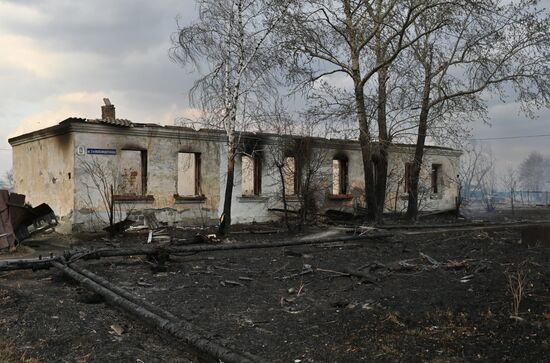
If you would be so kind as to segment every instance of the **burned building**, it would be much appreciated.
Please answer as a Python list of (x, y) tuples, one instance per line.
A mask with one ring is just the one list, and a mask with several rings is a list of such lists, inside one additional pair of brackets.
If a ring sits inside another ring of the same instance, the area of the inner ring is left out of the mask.
[[(118, 221), (130, 215), (138, 218), (145, 213), (154, 213), (158, 220), (170, 224), (210, 225), (217, 222), (222, 211), (227, 165), (225, 135), (223, 131), (207, 129), (195, 130), (183, 127), (138, 123), (116, 118), (114, 106), (106, 102), (100, 119), (69, 118), (54, 126), (11, 138), (15, 192), (25, 194), (30, 204), (48, 203), (60, 218), (67, 231), (81, 231), (97, 229), (111, 219)], [(239, 134), (241, 147), (235, 161), (236, 167), (232, 209), (232, 223), (264, 222), (280, 218), (282, 213), (274, 211), (283, 207), (283, 189), (288, 208), (299, 209), (306, 193), (318, 212), (330, 209), (352, 212), (364, 204), (364, 183), (361, 150), (357, 141), (298, 137), (243, 132)], [(458, 190), (455, 178), (458, 172), (460, 151), (442, 147), (427, 147), (420, 193), (422, 210), (445, 210), (454, 208)], [(408, 172), (414, 149), (412, 145), (393, 145), (390, 149), (386, 211), (402, 212), (407, 203)]]

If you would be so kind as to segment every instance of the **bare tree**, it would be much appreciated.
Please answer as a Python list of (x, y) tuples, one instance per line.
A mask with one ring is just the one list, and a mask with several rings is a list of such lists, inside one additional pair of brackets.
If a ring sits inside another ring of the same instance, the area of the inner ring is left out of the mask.
[(290, 212), (288, 197), (296, 192), (287, 189), (289, 181), (295, 187), (296, 174), (296, 168), (295, 161), (292, 166), (288, 158), (293, 155), (292, 151), (295, 147), (293, 135), (296, 131), (296, 124), (291, 118), (281, 102), (275, 102), (273, 111), (263, 120), (259, 117), (259, 128), (264, 132), (270, 132), (278, 136), (271, 142), (265, 146), (265, 150), (267, 169), (275, 173), (272, 177), (278, 187), (283, 208), (283, 219), (288, 231), (292, 230), (292, 226), (290, 222)]
[(288, 199), (287, 180), (294, 179), (295, 170), (287, 161), (286, 150), (287, 150), (289, 138), (280, 138), (278, 145), (274, 146), (274, 145), (270, 148), (271, 164), (273, 166), (277, 173), (278, 181), (280, 186), (280, 192), (284, 215), (284, 222), (288, 231), (293, 230), (290, 223), (289, 212), (290, 214)]
[(388, 202), (392, 203), (387, 207), (396, 215), (397, 215), (403, 212), (401, 209), (402, 190), (405, 183), (405, 175), (401, 172), (400, 168), (393, 167), (389, 170), (387, 180), (387, 187), (390, 197)]
[(511, 310), (511, 314), (510, 318), (522, 320), (519, 316), (520, 307), (523, 300), (532, 288), (532, 284), (530, 283), (531, 273), (529, 266), (530, 261), (525, 259), (522, 263), (510, 266), (504, 273), (507, 281), (508, 293), (512, 296)]
[(521, 186), (526, 190), (531, 191), (541, 191), (545, 184), (547, 176), (545, 172), (546, 170), (547, 162), (541, 153), (535, 151), (530, 153), (526, 159), (520, 164), (518, 173), (521, 182)]
[(461, 161), (460, 167), (459, 182), (461, 193), (466, 200), (481, 199), (487, 209), (492, 209), (492, 203), (491, 196), (495, 188), (495, 160), (489, 146), (478, 142), (474, 142), (466, 146)]
[(275, 136), (266, 147), (269, 170), (273, 170), (276, 174), (273, 179), (277, 181), (281, 195), (281, 200), (283, 204), (284, 218), (287, 228), (291, 231), (289, 200), (297, 201), (299, 206), (298, 214), (297, 226), (300, 227), (311, 220), (311, 217), (317, 214), (318, 208), (316, 201), (320, 199), (320, 195), (326, 190), (328, 183), (328, 177), (325, 169), (328, 159), (327, 151), (317, 146), (312, 136), (318, 125), (305, 122), (300, 123), (293, 120), (288, 112), (280, 102), (276, 102), (274, 108), (267, 119), (261, 122), (261, 130), (272, 132)]
[(501, 183), (505, 191), (510, 192), (510, 203), (511, 207), (512, 215), (515, 215), (514, 203), (515, 195), (516, 190), (519, 183), (518, 173), (517, 169), (511, 166), (507, 166), (502, 175), (501, 176)]
[[(511, 89), (528, 114), (534, 108), (548, 105), (550, 98), (550, 77), (548, 55), (550, 43), (549, 21), (548, 14), (537, 10), (535, 1), (508, 2), (496, 0), (484, 0), (473, 2), (458, 2), (442, 11), (435, 8), (421, 15), (415, 25), (414, 37), (425, 33), (422, 39), (411, 47), (411, 55), (418, 62), (421, 73), (418, 86), (423, 90), (419, 99), (418, 132), (407, 215), (412, 219), (416, 219), (418, 211), (418, 182), (426, 138), (429, 134), (430, 122), (458, 114), (464, 119), (482, 114), (486, 108), (481, 96), (483, 92), (491, 92), (505, 99), (507, 88)], [(425, 28), (432, 29), (431, 22), (442, 23), (438, 18), (444, 18), (445, 26), (437, 31), (427, 33)]]
[(219, 233), (223, 235), (231, 225), (231, 206), (234, 177), (235, 158), (237, 151), (239, 125), (242, 130), (247, 120), (247, 107), (266, 100), (266, 90), (273, 89), (273, 69), (278, 65), (276, 46), (272, 34), (274, 29), (282, 18), (288, 5), (285, 0), (198, 0), (199, 10), (199, 22), (179, 28), (173, 37), (172, 59), (184, 65), (191, 64), (200, 71), (202, 62), (209, 68), (207, 74), (197, 81), (191, 91), (191, 101), (202, 109), (205, 118), (223, 128), (227, 136), (227, 170), (223, 212), (220, 221)]
[(309, 137), (302, 137), (297, 140), (296, 151), (296, 155), (298, 155), (299, 177), (298, 181), (300, 190), (300, 219), (299, 224), (302, 226), (318, 213), (318, 207), (316, 202), (324, 192), (328, 184), (328, 174), (323, 170), (328, 160), (327, 151), (316, 146), (313, 138)]
[(495, 194), (497, 187), (497, 180), (496, 173), (494, 165), (494, 158), (491, 162), (487, 172), (483, 178), (478, 179), (478, 183), (481, 193), (482, 197), (482, 201), (486, 211), (490, 212), (495, 210)]
[[(111, 233), (114, 233), (113, 225), (122, 220), (123, 210), (115, 202), (115, 197), (121, 185), (121, 180), (118, 169), (107, 162), (103, 162), (97, 158), (86, 159), (82, 158), (78, 161), (84, 177), (82, 182), (86, 191), (86, 195), (81, 195), (83, 202), (98, 221), (109, 226)], [(107, 220), (104, 220), (101, 210), (105, 211), (107, 215)]]
[[(402, 51), (416, 42), (424, 33), (415, 38), (407, 38), (408, 31), (422, 13), (434, 7), (444, 6), (446, 2), (425, 0), (421, 1), (373, 0), (309, 0), (296, 3), (285, 20), (283, 32), (287, 40), (287, 47), (294, 66), (290, 70), (290, 78), (301, 85), (315, 88), (319, 81), (325, 81), (336, 75), (344, 75), (351, 83), (349, 94), (353, 95), (353, 102), (346, 105), (352, 105), (362, 151), (365, 182), (365, 194), (370, 218), (381, 220), (386, 189), (387, 161), (387, 150), (389, 142), (386, 114), (386, 80), (389, 75), (389, 68)], [(377, 78), (378, 82), (377, 95), (375, 103), (376, 120), (369, 118), (366, 89)], [(373, 141), (377, 129), (378, 147), (374, 147)], [(428, 33), (435, 29), (428, 29)]]

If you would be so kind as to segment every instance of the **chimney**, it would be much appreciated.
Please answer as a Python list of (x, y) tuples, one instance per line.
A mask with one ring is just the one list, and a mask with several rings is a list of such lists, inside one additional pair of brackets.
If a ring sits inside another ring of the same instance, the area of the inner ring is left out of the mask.
[(102, 113), (102, 119), (109, 119), (113, 120), (116, 119), (115, 110), (115, 106), (111, 104), (110, 100), (108, 98), (104, 98), (103, 100), (105, 104), (105, 105), (101, 107)]

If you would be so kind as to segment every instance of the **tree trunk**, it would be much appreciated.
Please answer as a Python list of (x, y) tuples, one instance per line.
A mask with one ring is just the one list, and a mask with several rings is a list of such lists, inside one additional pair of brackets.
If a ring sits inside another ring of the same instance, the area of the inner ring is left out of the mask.
[(455, 214), (456, 218), (459, 218), (461, 216), (460, 212), (462, 201), (462, 187), (460, 183), (459, 182), (458, 191), (458, 195), (455, 200)]
[(228, 141), (227, 158), (227, 172), (223, 212), (220, 221), (218, 232), (222, 237), (230, 230), (231, 222), (231, 217), (232, 195), (234, 184), (234, 174), (235, 160), (236, 148), (234, 138), (234, 136), (230, 136), (230, 140)]
[[(378, 73), (378, 102), (377, 107), (378, 139), (378, 152), (376, 156), (376, 179), (375, 183), (376, 203), (376, 219), (377, 223), (382, 224), (383, 220), (383, 214), (385, 205), (388, 164), (388, 153), (389, 143), (387, 129), (387, 117), (386, 113), (387, 93), (387, 81), (388, 67), (382, 67)], [(384, 61), (385, 56), (385, 49), (380, 45), (379, 50), (378, 62)]]
[[(307, 221), (308, 213), (312, 207), (312, 200), (313, 196), (311, 194), (311, 170), (307, 169), (306, 172), (307, 174), (304, 180), (303, 186), (301, 188), (302, 193), (302, 197), (300, 219), (300, 223), (299, 228), (300, 226), (300, 230)], [(307, 161), (305, 164), (308, 165)]]
[(514, 190), (511, 190), (511, 205), (512, 215), (515, 216), (514, 203)]
[(383, 214), (385, 206), (388, 163), (388, 155), (387, 146), (381, 146), (377, 159), (376, 168), (376, 179), (375, 183), (376, 205), (376, 220), (378, 224), (383, 224)]
[(110, 227), (108, 231), (109, 237), (114, 237), (116, 234), (115, 227), (114, 229), (115, 221), (115, 205), (114, 198), (115, 200), (114, 188), (112, 184), (110, 184), (110, 192), (108, 202), (108, 207), (109, 227)]
[[(227, 137), (227, 165), (226, 186), (224, 196), (224, 204), (219, 226), (218, 231), (219, 235), (223, 236), (230, 230), (231, 222), (231, 215), (232, 195), (234, 184), (234, 167), (236, 147), (235, 142), (235, 125), (238, 101), (238, 97), (240, 84), (240, 79), (238, 75), (233, 90), (231, 86), (232, 74), (230, 69), (231, 47), (231, 31), (233, 27), (233, 16), (230, 21), (226, 23), (226, 30), (227, 34), (225, 54), (224, 81), (224, 94), (225, 116), (224, 125)], [(242, 64), (242, 57), (239, 60), (239, 68)], [(242, 15), (239, 8), (238, 16)], [(241, 38), (241, 46), (242, 44), (242, 36)]]
[(109, 211), (109, 226), (112, 227), (113, 227), (114, 223), (114, 215), (115, 211), (114, 204), (114, 188), (112, 184), (110, 186)]
[(418, 210), (419, 180), (422, 163), (427, 127), (427, 110), (425, 117), (421, 115), (417, 140), (411, 174), (410, 186), (408, 193), (408, 200), (407, 217), (415, 222), (418, 216)]
[(359, 141), (361, 147), (363, 162), (365, 189), (365, 195), (367, 207), (367, 217), (370, 221), (376, 219), (377, 203), (375, 191), (373, 174), (372, 151), (371, 137), (365, 108), (364, 90), (359, 84), (355, 88), (356, 110), (359, 129), (360, 130)]
[(289, 220), (288, 212), (288, 208), (286, 196), (286, 190), (284, 174), (283, 167), (284, 169), (284, 164), (280, 164), (282, 165), (277, 165), (277, 166), (281, 180), (282, 190), (282, 197), (284, 212), (284, 220), (288, 231), (291, 231), (291, 228)]
[(342, 3), (346, 17), (346, 28), (348, 43), (350, 46), (351, 70), (351, 74), (354, 84), (355, 108), (359, 131), (359, 141), (362, 152), (364, 176), (365, 188), (365, 196), (367, 207), (367, 219), (374, 220), (376, 216), (377, 204), (373, 177), (372, 150), (370, 127), (367, 117), (366, 111), (364, 89), (364, 84), (362, 79), (359, 59), (360, 57), (360, 51), (356, 47), (357, 42), (356, 27), (354, 23), (352, 7), (349, 0)]
[(430, 93), (431, 81), (430, 74), (431, 70), (429, 66), (425, 69), (425, 77), (423, 95), (419, 120), (417, 141), (416, 143), (414, 159), (413, 161), (411, 174), (410, 187), (408, 193), (408, 198), (407, 217), (415, 222), (418, 215), (418, 210), (419, 180), (423, 157), (428, 124), (428, 119), (430, 107)]

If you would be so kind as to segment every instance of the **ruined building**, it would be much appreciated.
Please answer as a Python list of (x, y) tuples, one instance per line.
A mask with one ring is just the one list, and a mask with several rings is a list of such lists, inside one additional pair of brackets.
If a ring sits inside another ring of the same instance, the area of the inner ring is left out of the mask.
[[(226, 145), (223, 131), (206, 129), (197, 131), (183, 127), (138, 123), (116, 118), (115, 107), (106, 100), (101, 119), (68, 118), (57, 125), (18, 136), (8, 140), (13, 148), (13, 166), (15, 191), (25, 195), (31, 204), (48, 203), (69, 231), (92, 230), (105, 225), (111, 215), (116, 222), (129, 215), (137, 218), (144, 213), (154, 213), (161, 222), (203, 225), (216, 223), (223, 209), (226, 163)], [(313, 138), (288, 137), (270, 134), (242, 133), (240, 139), (241, 150), (237, 156), (232, 211), (234, 223), (262, 222), (280, 218), (282, 213), (272, 210), (283, 208), (282, 191), (284, 187), (289, 208), (298, 209), (306, 194), (311, 196), (309, 207), (321, 212), (329, 209), (353, 212), (359, 206), (364, 206), (364, 185), (362, 159), (359, 145), (356, 141)], [(427, 147), (422, 175), (421, 210), (445, 210), (454, 208), (458, 190), (456, 182), (460, 152), (449, 148)], [(412, 145), (395, 145), (391, 147), (386, 210), (400, 212), (406, 207), (409, 169), (414, 149)], [(111, 201), (108, 197), (112, 189), (114, 196)]]

